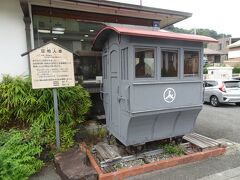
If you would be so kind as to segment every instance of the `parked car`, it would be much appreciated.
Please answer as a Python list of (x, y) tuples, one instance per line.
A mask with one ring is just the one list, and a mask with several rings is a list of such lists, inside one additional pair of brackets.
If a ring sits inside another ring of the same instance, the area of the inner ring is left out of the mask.
[(240, 76), (236, 76), (238, 77), (232, 77), (233, 80), (240, 80)]
[(209, 102), (212, 106), (216, 107), (220, 105), (222, 103), (236, 103), (236, 105), (240, 105), (240, 81), (238, 80), (205, 80), (203, 86), (204, 84), (204, 102)]

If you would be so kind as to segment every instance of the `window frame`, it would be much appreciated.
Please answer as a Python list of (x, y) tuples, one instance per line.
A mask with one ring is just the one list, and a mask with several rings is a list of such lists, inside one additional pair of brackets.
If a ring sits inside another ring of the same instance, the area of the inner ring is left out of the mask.
[[(121, 49), (121, 53), (120, 68), (120, 80), (125, 81), (125, 80), (129, 80), (129, 47), (125, 47)], [(124, 66), (124, 71), (123, 69)]]
[[(210, 88), (214, 87), (218, 85), (218, 82), (213, 80), (208, 80), (206, 81), (205, 82), (205, 86), (204, 87)], [(206, 85), (207, 85), (207, 86), (206, 87)], [(210, 85), (212, 86), (209, 86)]]
[[(144, 46), (136, 45), (138, 46), (133, 46), (133, 62), (134, 60), (133, 64), (133, 68), (134, 70), (133, 69), (134, 80), (136, 81), (151, 80), (156, 80), (157, 78), (157, 47), (155, 46)], [(151, 49), (150, 48), (154, 50), (154, 71), (153, 75), (155, 76), (151, 77), (136, 77), (136, 49), (138, 48), (141, 49), (139, 48), (145, 49), (143, 48), (147, 48)]]
[[(159, 67), (160, 75), (160, 79), (163, 79), (161, 80), (165, 79), (170, 80), (168, 79), (172, 80), (170, 79), (175, 80), (180, 79), (181, 75), (180, 76), (181, 71), (180, 73), (181, 61), (181, 53), (180, 48), (172, 47), (160, 47), (160, 60)], [(162, 51), (177, 51), (178, 55), (177, 58), (178, 56), (178, 63), (177, 72), (177, 76), (173, 77), (163, 77), (162, 74), (162, 64), (163, 60), (162, 55)]]
[[(197, 79), (201, 78), (201, 72), (200, 74), (201, 70), (202, 63), (201, 58), (202, 60), (202, 53), (200, 52), (203, 52), (199, 49), (185, 48), (184, 47), (182, 53), (183, 60), (182, 65), (183, 63), (182, 67), (183, 65), (182, 69), (183, 67), (182, 71), (182, 75), (184, 79), (192, 79), (196, 78), (194, 79), (198, 78)], [(190, 76), (185, 76), (184, 69), (185, 71), (185, 65), (184, 67), (185, 63), (185, 51), (196, 52), (198, 52), (199, 56), (198, 63), (198, 73), (194, 75)]]
[(108, 55), (107, 54), (103, 54), (102, 59), (102, 76), (104, 80), (108, 79)]

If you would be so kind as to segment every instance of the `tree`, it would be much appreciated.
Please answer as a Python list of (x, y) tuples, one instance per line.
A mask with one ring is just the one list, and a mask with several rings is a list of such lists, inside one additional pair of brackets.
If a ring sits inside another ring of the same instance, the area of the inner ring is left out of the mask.
[[(224, 34), (222, 33), (218, 34), (215, 30), (205, 29), (199, 28), (201, 29), (196, 29), (196, 34), (198, 35), (202, 35), (211, 37), (217, 39), (219, 39), (223, 37), (231, 37), (231, 35), (229, 34)], [(166, 30), (178, 33), (193, 34), (194, 34), (194, 30), (193, 28), (191, 29), (190, 30), (181, 28), (175, 27), (172, 25), (165, 28), (165, 30)]]

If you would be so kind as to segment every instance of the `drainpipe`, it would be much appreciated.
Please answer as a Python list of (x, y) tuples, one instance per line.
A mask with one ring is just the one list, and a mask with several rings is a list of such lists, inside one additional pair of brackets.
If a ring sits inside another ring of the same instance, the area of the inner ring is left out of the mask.
[[(26, 37), (27, 51), (30, 51), (32, 47), (31, 44), (31, 18), (29, 17), (24, 17), (23, 20), (25, 24)], [(28, 64), (29, 76), (30, 74), (30, 60), (28, 55)]]
[(23, 18), (25, 25), (26, 37), (27, 47), (27, 51), (31, 50), (31, 27), (30, 29), (31, 22), (31, 18), (29, 17), (25, 17)]
[[(32, 47), (31, 42), (31, 21), (29, 9), (28, 2), (30, 0), (19, 0), (20, 5), (24, 16), (23, 19), (23, 20), (25, 24), (26, 39), (27, 51), (30, 51)], [(30, 66), (29, 55), (28, 57), (28, 70), (30, 76)]]

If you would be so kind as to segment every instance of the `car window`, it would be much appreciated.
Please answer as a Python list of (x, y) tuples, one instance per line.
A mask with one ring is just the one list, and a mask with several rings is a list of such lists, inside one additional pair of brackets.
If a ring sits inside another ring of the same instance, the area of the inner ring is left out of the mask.
[(225, 81), (224, 83), (227, 89), (228, 88), (239, 88), (240, 86), (240, 81)]
[(217, 85), (218, 83), (215, 81), (206, 81), (205, 87), (213, 87)]

